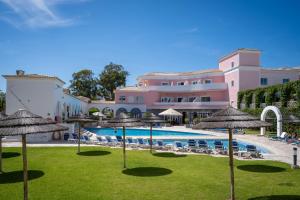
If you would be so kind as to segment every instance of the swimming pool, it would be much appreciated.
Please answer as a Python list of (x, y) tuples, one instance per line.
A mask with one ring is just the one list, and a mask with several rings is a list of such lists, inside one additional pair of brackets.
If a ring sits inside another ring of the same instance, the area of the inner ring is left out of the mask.
[[(153, 136), (164, 136), (168, 137), (170, 136), (174, 136), (182, 138), (185, 138), (186, 136), (191, 137), (195, 136), (195, 140), (197, 137), (199, 140), (199, 136), (209, 136), (209, 134), (198, 133), (184, 132), (177, 131), (157, 130), (153, 130)], [(110, 128), (85, 128), (89, 131), (98, 134), (96, 135), (107, 136), (111, 136), (122, 135), (122, 129), (117, 129), (117, 133), (115, 133), (114, 129)], [(135, 129), (127, 128), (126, 131), (126, 136), (144, 137), (149, 138), (149, 130), (147, 129)], [(166, 144), (172, 144), (176, 141), (180, 141), (185, 145), (187, 145), (187, 139), (158, 139), (161, 140)], [(239, 148), (240, 150), (244, 150), (246, 149), (246, 145), (251, 145), (251, 143), (244, 142), (240, 141), (238, 141)], [(210, 148), (214, 148), (214, 142), (216, 139), (204, 139), (207, 141), (208, 145)], [(260, 152), (265, 154), (270, 152), (265, 148), (257, 145), (255, 145)], [(228, 140), (226, 139), (218, 139), (222, 141), (224, 146), (224, 147), (228, 149)], [(154, 143), (155, 145), (156, 141), (154, 138)]]
[[(209, 134), (198, 133), (184, 132), (176, 131), (158, 130), (153, 130), (152, 132), (153, 136), (202, 136), (207, 135)], [(114, 129), (110, 128), (85, 128), (89, 131), (98, 134), (96, 135), (101, 135), (105, 136), (106, 135), (113, 136), (118, 135), (122, 135), (122, 129), (117, 129), (117, 133), (114, 132)], [(134, 136), (149, 137), (149, 130), (145, 129), (133, 129), (127, 128), (126, 131), (126, 136)]]

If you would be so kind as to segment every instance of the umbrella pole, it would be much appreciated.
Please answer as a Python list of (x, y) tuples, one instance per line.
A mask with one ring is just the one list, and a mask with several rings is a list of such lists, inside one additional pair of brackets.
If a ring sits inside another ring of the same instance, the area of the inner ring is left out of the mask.
[(122, 167), (126, 168), (126, 151), (125, 136), (125, 128), (123, 125), (123, 156), (124, 166)]
[(229, 199), (234, 200), (235, 200), (234, 182), (234, 174), (233, 157), (232, 140), (232, 129), (227, 130), (229, 131), (229, 159), (230, 173), (231, 189), (231, 198)]
[(0, 173), (1, 175), (3, 171), (2, 170), (2, 138), (0, 135)]
[(152, 146), (153, 142), (152, 135), (152, 123), (150, 123), (150, 152), (152, 155)]
[(27, 153), (26, 146), (26, 136), (24, 133), (22, 136), (22, 147), (23, 163), (23, 169), (24, 185), (24, 200), (28, 200), (28, 179), (27, 162), (27, 155), (26, 151)]
[(78, 126), (79, 124), (78, 137), (78, 153), (80, 153), (80, 137), (81, 139), (80, 132), (81, 127), (79, 122)]

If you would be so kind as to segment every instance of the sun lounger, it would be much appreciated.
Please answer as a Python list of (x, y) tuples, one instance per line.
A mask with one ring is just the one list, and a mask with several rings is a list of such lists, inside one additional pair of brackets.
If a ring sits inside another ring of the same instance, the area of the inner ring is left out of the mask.
[(78, 135), (74, 133), (70, 134), (72, 135), (72, 138), (68, 138), (68, 141), (76, 143), (78, 140)]
[(190, 139), (186, 142), (188, 142), (188, 151), (196, 152), (197, 147), (196, 144), (196, 140), (192, 139)]
[(63, 137), (64, 139), (64, 141), (68, 141), (68, 140), (70, 137), (69, 133), (65, 133)]
[(89, 136), (85, 135), (83, 135), (83, 137), (85, 141), (85, 143), (89, 144), (93, 143), (92, 142)]
[(131, 137), (127, 137), (127, 145), (132, 148), (137, 148), (137, 146), (138, 146), (136, 142), (134, 142), (134, 141)]
[(288, 134), (286, 132), (282, 132), (280, 136), (279, 137), (275, 136), (276, 137), (271, 137), (270, 140), (275, 141), (280, 141), (285, 140)]
[(173, 147), (174, 150), (177, 151), (183, 151), (181, 152), (186, 151), (187, 151), (187, 148), (183, 146), (185, 145), (181, 144), (183, 143), (179, 141), (175, 141)]
[(110, 146), (116, 146), (116, 141), (115, 141), (110, 137), (112, 136), (105, 136), (106, 142), (107, 140), (107, 145)]
[(232, 141), (233, 154), (234, 153), (238, 153), (239, 149), (238, 142), (236, 141)]
[(161, 140), (157, 140), (156, 143), (157, 144), (152, 147), (159, 150), (166, 150), (166, 148), (163, 141)]
[(122, 136), (116, 135), (117, 142), (122, 143), (123, 143), (123, 141)]
[(148, 148), (149, 147), (148, 143), (147, 145), (143, 138), (137, 138), (137, 143), (138, 147), (143, 148)]
[(107, 140), (102, 136), (97, 136), (97, 141), (98, 139), (97, 144), (102, 145), (107, 145)]
[(258, 150), (257, 149), (255, 145), (247, 145), (246, 148), (248, 153), (250, 153), (250, 156), (256, 158), (262, 158), (262, 156)]
[(196, 151), (196, 152), (201, 153), (211, 153), (211, 149), (209, 149), (207, 142), (204, 140), (198, 140), (198, 147)]
[(218, 140), (215, 140), (214, 143), (214, 145), (216, 153), (225, 154), (227, 154), (227, 152), (224, 147), (222, 141)]

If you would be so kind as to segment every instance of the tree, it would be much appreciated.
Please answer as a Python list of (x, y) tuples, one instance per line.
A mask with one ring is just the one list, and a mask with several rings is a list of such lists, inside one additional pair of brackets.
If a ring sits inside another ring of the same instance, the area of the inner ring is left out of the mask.
[(107, 65), (106, 65), (104, 69), (99, 76), (99, 80), (101, 95), (107, 100), (113, 100), (115, 99), (114, 90), (118, 87), (127, 85), (126, 84), (126, 79), (129, 74), (128, 72), (124, 70), (123, 66), (118, 64), (111, 63)]
[(72, 74), (73, 80), (69, 81), (71, 82), (71, 86), (70, 84), (69, 88), (70, 89), (72, 94), (78, 96), (82, 96), (87, 97), (91, 99), (95, 99), (98, 94), (98, 87), (97, 80), (94, 76), (93, 72), (91, 70), (85, 69), (83, 70), (81, 70)]
[(1, 112), (5, 110), (6, 100), (5, 93), (0, 90), (0, 112)]

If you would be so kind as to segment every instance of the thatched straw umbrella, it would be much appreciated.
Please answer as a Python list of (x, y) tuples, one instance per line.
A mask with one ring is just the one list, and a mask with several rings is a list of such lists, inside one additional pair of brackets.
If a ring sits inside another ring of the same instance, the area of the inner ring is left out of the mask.
[[(2, 136), (0, 136), (0, 175), (2, 172)], [(0, 114), (0, 120), (4, 119), (6, 116), (5, 114), (1, 113)]]
[(0, 136), (13, 136), (22, 135), (22, 152), (23, 156), (24, 190), (24, 200), (28, 200), (28, 176), (27, 165), (26, 134), (46, 133), (60, 131), (64, 131), (69, 129), (63, 126), (57, 125), (53, 120), (45, 119), (40, 116), (31, 113), (31, 112), (24, 110), (19, 110), (11, 115), (5, 118), (0, 121)]
[(147, 114), (147, 112), (142, 119), (142, 120), (145, 124), (149, 124), (150, 126), (150, 153), (152, 153), (152, 147), (153, 143), (152, 136), (152, 128), (154, 123), (163, 123), (166, 121), (164, 120), (152, 113)]
[(85, 126), (84, 125), (84, 124), (89, 123), (97, 122), (97, 120), (90, 118), (84, 117), (86, 116), (80, 115), (82, 116), (71, 117), (66, 120), (64, 120), (68, 123), (78, 123), (78, 149), (77, 153), (80, 153), (80, 149), (81, 133), (81, 127)]
[(113, 128), (122, 127), (123, 131), (123, 154), (124, 168), (126, 168), (126, 151), (125, 134), (126, 136), (125, 128), (128, 127), (136, 127), (141, 126), (144, 124), (138, 119), (134, 118), (130, 118), (127, 114), (123, 113), (120, 113), (119, 116), (116, 117), (103, 123), (102, 126), (103, 127), (109, 127)]
[(192, 128), (199, 129), (207, 129), (224, 128), (228, 129), (229, 137), (229, 162), (230, 170), (231, 190), (231, 200), (235, 200), (234, 183), (234, 171), (233, 160), (232, 137), (232, 130), (236, 128), (249, 128), (264, 127), (271, 126), (271, 124), (260, 120), (260, 119), (243, 112), (240, 111), (230, 106), (229, 107), (225, 109), (215, 113), (210, 117), (208, 118), (202, 119), (199, 124), (196, 125)]

